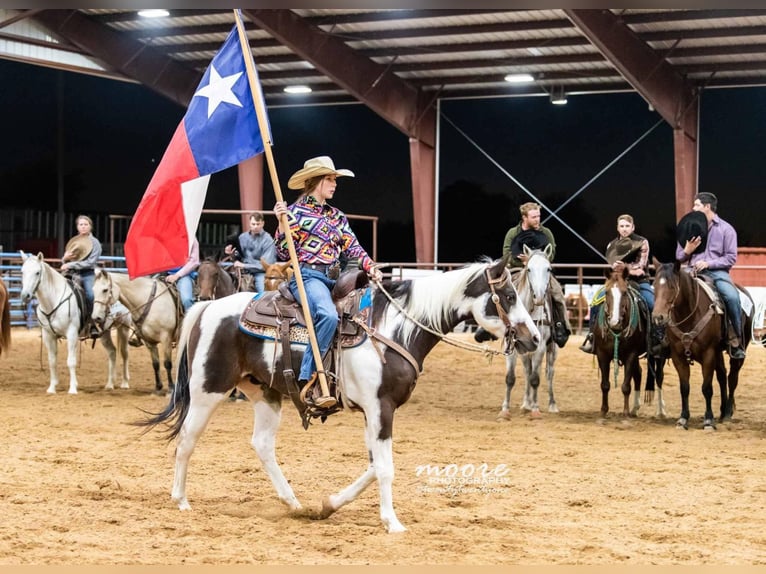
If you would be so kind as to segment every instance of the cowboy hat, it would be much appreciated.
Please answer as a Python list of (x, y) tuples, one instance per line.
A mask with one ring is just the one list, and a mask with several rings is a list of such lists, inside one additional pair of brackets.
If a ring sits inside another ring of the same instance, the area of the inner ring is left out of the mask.
[(93, 243), (90, 236), (82, 235), (76, 235), (68, 241), (65, 248), (65, 252), (62, 258), (62, 262), (73, 261), (82, 261), (90, 254), (93, 249)]
[(305, 181), (314, 177), (326, 175), (347, 176), (354, 177), (354, 173), (347, 169), (336, 169), (332, 160), (329, 156), (319, 156), (308, 160), (304, 163), (304, 167), (293, 174), (288, 181), (288, 189), (299, 190), (303, 189)]
[(612, 241), (607, 247), (605, 255), (608, 263), (611, 265), (619, 261), (629, 261), (631, 257), (638, 253), (641, 249), (644, 239), (632, 239), (629, 237), (621, 237)]
[(523, 253), (523, 247), (526, 246), (533, 250), (540, 249), (544, 249), (549, 243), (547, 236), (541, 231), (533, 229), (528, 229), (520, 232), (513, 239), (511, 245), (511, 254), (516, 258)]
[(681, 247), (685, 247), (686, 242), (695, 237), (700, 237), (702, 241), (699, 246), (695, 249), (694, 253), (700, 253), (705, 250), (708, 231), (708, 223), (707, 218), (703, 212), (699, 211), (691, 211), (682, 217), (677, 225), (676, 230), (677, 241)]

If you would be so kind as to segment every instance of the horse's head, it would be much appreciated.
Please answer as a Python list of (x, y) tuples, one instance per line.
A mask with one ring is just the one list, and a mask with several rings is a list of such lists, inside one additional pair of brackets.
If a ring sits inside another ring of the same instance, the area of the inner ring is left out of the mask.
[(21, 301), (25, 304), (30, 300), (37, 291), (41, 284), (44, 267), (44, 257), (41, 251), (37, 256), (26, 255), (22, 250), (21, 255), (23, 260), (22, 269), (22, 280)]
[(291, 261), (281, 262), (269, 263), (262, 258), (259, 259), (265, 271), (264, 285), (266, 291), (273, 291), (278, 289), (280, 283), (290, 279), (292, 275)]
[(216, 288), (218, 281), (218, 275), (222, 270), (216, 261), (205, 259), (199, 265), (197, 269), (197, 279), (199, 291), (198, 297), (200, 301), (206, 301), (216, 298)]
[(518, 294), (511, 281), (510, 272), (507, 267), (508, 256), (487, 265), (483, 274), (470, 283), (465, 296), (471, 295), (471, 291), (475, 288), (481, 289), (487, 296), (476, 296), (473, 304), (472, 313), (477, 324), (497, 338), (509, 337), (513, 345), (522, 352), (528, 352), (536, 348), (540, 340), (540, 333), (528, 312), (519, 299)]
[(611, 329), (616, 330), (624, 326), (624, 321), (630, 318), (632, 304), (630, 298), (628, 291), (628, 269), (625, 265), (609, 271), (605, 287), (605, 294), (604, 311), (607, 323)]
[(552, 252), (552, 248), (549, 243), (544, 250), (535, 249), (531, 249), (526, 245), (522, 246), (526, 257), (526, 264), (525, 264), (527, 279), (533, 295), (533, 301), (536, 306), (543, 305), (548, 288), (551, 274), (551, 267), (550, 256)]
[(119, 299), (120, 293), (119, 288), (112, 280), (111, 275), (103, 269), (96, 268), (93, 287), (94, 299), (91, 317), (98, 326), (102, 327), (106, 321), (111, 306)]
[(653, 257), (653, 262), (656, 271), (654, 284), (655, 298), (655, 302), (652, 317), (654, 324), (661, 327), (669, 323), (674, 306), (681, 291), (681, 271), (679, 262), (669, 263), (662, 263)]

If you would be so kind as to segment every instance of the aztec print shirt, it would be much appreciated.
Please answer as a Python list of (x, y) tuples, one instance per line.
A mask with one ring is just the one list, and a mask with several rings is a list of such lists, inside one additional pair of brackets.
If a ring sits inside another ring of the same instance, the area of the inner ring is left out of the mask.
[[(328, 204), (321, 206), (313, 196), (307, 195), (300, 198), (293, 204), (288, 207), (287, 217), (293, 237), (298, 260), (302, 263), (321, 264), (331, 265), (339, 261), (340, 254), (344, 252), (350, 259), (358, 258), (360, 267), (368, 272), (373, 265), (373, 262), (355, 236), (344, 213)], [(280, 229), (276, 232), (275, 241), (278, 258), (283, 261), (290, 259), (284, 232)]]

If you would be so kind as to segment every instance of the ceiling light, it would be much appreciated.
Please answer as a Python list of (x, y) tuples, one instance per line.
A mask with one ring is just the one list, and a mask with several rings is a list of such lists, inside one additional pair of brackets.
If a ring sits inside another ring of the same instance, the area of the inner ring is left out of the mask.
[(504, 80), (510, 83), (528, 83), (534, 81), (534, 77), (530, 74), (509, 74), (504, 77)]
[(550, 100), (551, 104), (558, 105), (562, 105), (567, 104), (567, 96), (563, 86), (553, 86), (550, 93)]
[(286, 86), (283, 91), (290, 94), (300, 94), (311, 93), (312, 89), (308, 86), (304, 85), (294, 85), (292, 86)]
[(139, 16), (147, 18), (151, 18), (166, 17), (170, 15), (169, 11), (164, 9), (147, 9), (138, 11)]

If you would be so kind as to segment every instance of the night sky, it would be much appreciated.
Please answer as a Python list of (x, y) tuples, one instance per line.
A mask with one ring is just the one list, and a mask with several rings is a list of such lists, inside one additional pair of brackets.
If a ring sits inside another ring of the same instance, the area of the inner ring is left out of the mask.
[[(471, 261), (482, 255), (500, 256), (505, 231), (519, 220), (518, 205), (532, 199), (502, 171), (508, 172), (544, 204), (543, 217), (558, 239), (557, 262), (582, 262), (599, 260), (589, 246), (549, 214), (584, 187), (557, 215), (599, 252), (616, 233), (616, 216), (628, 212), (636, 218), (637, 232), (648, 237), (654, 254), (664, 261), (673, 257), (675, 212), (672, 129), (663, 122), (589, 186), (588, 182), (661, 119), (636, 93), (570, 96), (567, 106), (552, 106), (545, 97), (442, 101), (439, 195), (439, 261), (449, 262)], [(5, 135), (0, 156), (0, 199), (3, 207), (56, 209), (57, 81), (63, 77), (65, 194), (67, 212), (133, 214), (185, 109), (143, 86), (0, 60), (0, 104), (4, 112)], [(379, 261), (413, 261), (415, 254), (407, 137), (361, 104), (268, 109), (277, 170), (286, 200), (293, 201), (296, 193), (287, 189), (286, 180), (309, 156), (332, 155), (336, 166), (354, 170), (356, 178), (341, 178), (334, 204), (348, 213), (380, 216), (378, 256)], [(701, 110), (699, 190), (713, 192), (719, 197), (719, 214), (738, 229), (740, 246), (766, 246), (762, 192), (766, 175), (766, 163), (762, 158), (766, 132), (766, 88), (745, 88), (704, 91)], [(212, 176), (205, 208), (239, 209), (236, 167)], [(267, 170), (263, 208), (270, 209), (274, 200)], [(355, 227), (364, 244), (369, 233), (361, 222)]]

